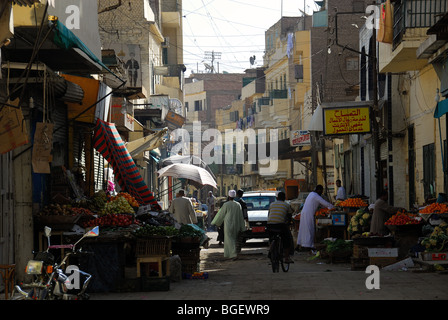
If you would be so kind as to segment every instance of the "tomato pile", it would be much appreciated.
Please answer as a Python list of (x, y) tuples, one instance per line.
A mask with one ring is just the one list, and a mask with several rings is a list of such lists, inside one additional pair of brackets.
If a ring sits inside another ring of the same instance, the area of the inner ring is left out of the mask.
[(422, 220), (416, 219), (417, 215), (403, 212), (398, 212), (398, 213), (392, 216), (389, 220), (385, 222), (385, 225), (411, 225), (420, 224)]
[(447, 205), (443, 203), (433, 203), (420, 210), (418, 211), (421, 213), (448, 213), (448, 205)]
[(108, 214), (95, 219), (90, 220), (83, 223), (84, 228), (88, 227), (99, 226), (119, 226), (123, 227), (128, 226), (134, 223), (137, 224), (139, 223), (138, 220), (134, 220), (132, 215), (122, 214)]
[(322, 208), (318, 210), (317, 210), (315, 214), (318, 217), (326, 217), (328, 215), (329, 211), (329, 209), (327, 208)]

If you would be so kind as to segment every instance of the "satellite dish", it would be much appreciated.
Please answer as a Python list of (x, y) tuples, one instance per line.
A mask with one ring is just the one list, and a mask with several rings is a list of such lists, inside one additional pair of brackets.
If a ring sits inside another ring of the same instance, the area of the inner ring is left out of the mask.
[(256, 58), (255, 54), (254, 56), (251, 56), (249, 60), (250, 60), (250, 64), (253, 65), (254, 65)]

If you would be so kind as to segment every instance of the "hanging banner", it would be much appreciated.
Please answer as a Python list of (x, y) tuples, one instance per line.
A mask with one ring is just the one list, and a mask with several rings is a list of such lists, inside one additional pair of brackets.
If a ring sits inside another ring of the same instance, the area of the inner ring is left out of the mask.
[(324, 135), (339, 135), (352, 134), (367, 133), (371, 132), (370, 115), (370, 108), (367, 106), (361, 106), (357, 107), (325, 108), (323, 110), (323, 115)]
[(380, 5), (380, 13), (379, 28), (378, 32), (377, 41), (385, 43), (393, 43), (393, 13), (392, 6), (389, 0), (387, 0)]
[(34, 173), (41, 173), (50, 174), (50, 163), (52, 160), (52, 155), (51, 155), (53, 140), (53, 134), (54, 124), (50, 123), (36, 123), (36, 130), (34, 136), (33, 148), (32, 155), (32, 164)]
[(121, 137), (116, 128), (114, 123), (110, 123), (97, 119), (94, 136), (94, 148), (103, 155), (103, 156), (112, 167), (115, 176), (122, 190), (131, 194), (141, 204), (150, 204), (158, 208), (157, 200), (154, 197), (154, 193), (150, 191), (138, 170)]
[[(20, 108), (11, 107), (6, 105), (2, 105), (0, 111), (0, 154), (6, 153), (18, 147), (29, 143), (29, 136), (28, 136), (22, 111)], [(18, 106), (19, 99), (15, 99), (17, 100), (7, 102), (8, 104)]]

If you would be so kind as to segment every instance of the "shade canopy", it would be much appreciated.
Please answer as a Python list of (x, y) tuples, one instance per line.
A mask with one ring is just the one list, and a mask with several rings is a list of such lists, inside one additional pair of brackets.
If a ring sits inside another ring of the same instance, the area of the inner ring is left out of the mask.
[(200, 188), (206, 185), (212, 186), (213, 188), (217, 189), (217, 184), (215, 180), (212, 176), (206, 169), (190, 164), (179, 163), (175, 163), (162, 168), (157, 172), (160, 177), (174, 177), (180, 179), (186, 179), (192, 181), (192, 185)]

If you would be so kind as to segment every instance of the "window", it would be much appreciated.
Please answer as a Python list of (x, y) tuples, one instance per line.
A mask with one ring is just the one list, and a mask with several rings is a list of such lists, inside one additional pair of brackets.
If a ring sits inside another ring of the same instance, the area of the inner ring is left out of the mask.
[(194, 111), (201, 111), (202, 109), (202, 101), (200, 100), (196, 100), (195, 102)]

